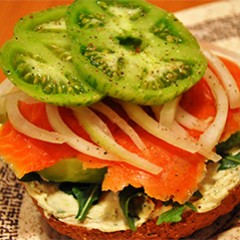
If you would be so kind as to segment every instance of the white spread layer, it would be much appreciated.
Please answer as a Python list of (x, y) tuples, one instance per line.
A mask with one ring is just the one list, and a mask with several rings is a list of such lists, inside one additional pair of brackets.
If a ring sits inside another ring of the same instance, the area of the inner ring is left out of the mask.
[[(27, 192), (37, 201), (39, 206), (43, 208), (46, 216), (53, 215), (61, 221), (71, 224), (83, 226), (92, 229), (98, 229), (105, 232), (118, 231), (128, 229), (128, 225), (119, 204), (119, 200), (118, 195), (110, 192), (105, 194), (99, 203), (91, 208), (84, 222), (78, 222), (75, 218), (78, 211), (78, 202), (70, 195), (68, 195), (58, 190), (57, 186), (53, 184), (49, 184), (41, 185), (36, 182), (26, 184)], [(208, 164), (208, 172), (206, 177), (199, 189), (203, 196), (201, 199), (194, 202), (198, 212), (207, 212), (219, 206), (222, 200), (227, 196), (230, 191), (240, 184), (240, 167), (238, 167), (222, 171), (217, 171), (218, 164)], [(154, 210), (155, 206), (153, 202), (149, 201), (145, 203), (139, 219), (136, 224), (139, 226), (150, 218), (155, 215)]]
[(218, 171), (217, 172), (218, 164), (213, 164), (209, 163), (207, 171), (208, 173), (206, 177), (202, 183), (199, 188), (199, 190), (203, 196), (202, 198), (195, 202), (194, 203), (194, 204), (197, 208), (198, 213), (199, 212), (207, 212), (215, 208), (220, 205), (221, 201), (229, 194), (229, 191), (233, 189), (240, 184), (240, 166), (226, 170)]
[[(63, 192), (59, 190), (56, 184), (40, 184), (37, 182), (30, 182), (25, 185), (28, 192), (38, 203), (38, 205), (44, 209), (44, 212), (47, 218), (52, 215), (59, 219), (59, 220), (69, 224), (73, 224), (86, 227), (90, 229), (98, 229), (105, 232), (124, 230), (128, 229), (128, 225), (121, 208), (119, 203), (119, 199), (118, 194), (108, 192), (102, 197), (101, 201), (97, 204), (92, 206), (84, 222), (77, 221), (75, 217), (78, 211), (78, 204), (72, 195), (68, 195)], [(151, 214), (155, 208), (155, 204), (151, 201), (145, 201), (142, 210), (139, 214), (139, 220), (135, 222), (138, 227), (143, 223), (148, 220)]]

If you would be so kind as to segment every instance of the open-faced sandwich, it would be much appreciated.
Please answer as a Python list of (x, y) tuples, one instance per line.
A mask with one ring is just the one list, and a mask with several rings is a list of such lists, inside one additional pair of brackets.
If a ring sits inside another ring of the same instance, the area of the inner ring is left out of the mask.
[(1, 47), (0, 63), (7, 79), (0, 84), (1, 108), (0, 153), (22, 183), (42, 214), (53, 228), (63, 234), (75, 239), (178, 239), (189, 235), (213, 222), (219, 217), (231, 211), (240, 201), (240, 80), (239, 57), (221, 49), (208, 45), (199, 46), (196, 40), (174, 15), (142, 0), (78, 0), (68, 6), (62, 6), (31, 14), (19, 20), (14, 29), (14, 36)]

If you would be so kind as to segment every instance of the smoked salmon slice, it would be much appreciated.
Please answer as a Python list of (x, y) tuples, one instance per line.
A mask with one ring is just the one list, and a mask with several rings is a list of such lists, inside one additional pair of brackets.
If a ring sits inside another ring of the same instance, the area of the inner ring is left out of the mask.
[[(134, 152), (162, 168), (162, 170), (158, 175), (154, 175), (121, 162), (106, 161), (88, 156), (73, 149), (66, 144), (58, 144), (48, 143), (28, 137), (16, 131), (8, 121), (1, 127), (0, 134), (0, 155), (4, 156), (5, 161), (11, 165), (17, 176), (19, 178), (30, 172), (39, 171), (53, 165), (62, 159), (73, 158), (78, 158), (86, 168), (92, 168), (109, 167), (102, 184), (102, 190), (106, 191), (109, 190), (116, 192), (120, 191), (126, 186), (131, 185), (137, 188), (142, 187), (149, 196), (164, 201), (171, 199), (183, 203), (197, 190), (199, 184), (205, 175), (206, 167), (206, 159), (197, 153), (193, 154), (189, 153), (171, 145), (155, 137), (147, 132), (137, 125), (131, 122), (132, 126), (139, 135), (148, 149), (148, 153), (140, 151), (128, 136), (119, 128), (105, 118), (107, 124), (111, 130), (114, 137), (118, 143), (130, 151)], [(214, 100), (212, 94), (203, 78), (197, 84), (184, 94), (180, 102), (181, 106), (192, 114), (201, 119), (206, 119), (215, 115), (216, 111)], [(36, 125), (47, 130), (52, 130), (47, 117), (44, 103), (22, 103), (18, 106), (24, 117)], [(70, 110), (61, 106), (60, 111), (62, 117), (65, 122), (75, 133), (89, 141), (91, 140), (87, 133), (81, 127)], [(240, 108), (233, 110), (229, 110), (226, 127), (223, 134), (222, 139), (226, 138), (240, 129)], [(190, 134), (197, 138), (200, 133), (188, 130)], [(236, 71), (235, 67), (230, 68), (231, 71)], [(238, 73), (240, 72), (238, 67)]]
[[(96, 168), (108, 166), (108, 171), (103, 182), (103, 190), (119, 191), (130, 184), (135, 187), (143, 187), (148, 195), (162, 200), (166, 200), (173, 196), (178, 201), (182, 202), (189, 198), (191, 193), (195, 191), (205, 172), (205, 159), (197, 154), (193, 155), (169, 145), (151, 135), (136, 125), (135, 129), (139, 134), (149, 150), (148, 160), (162, 167), (163, 171), (158, 175), (153, 175), (130, 166), (126, 164), (120, 164), (116, 162), (103, 161), (78, 152), (70, 147), (66, 144), (53, 144), (33, 139), (18, 132), (7, 122), (2, 128), (0, 132), (0, 153), (11, 166), (19, 178), (30, 172), (39, 171), (45, 168), (52, 166), (60, 160), (75, 157), (82, 161), (85, 167), (92, 168)], [(32, 104), (20, 103), (20, 109), (25, 118), (38, 126), (48, 130), (52, 130), (47, 118), (44, 103)], [(143, 153), (139, 153), (138, 149), (125, 133), (116, 127), (111, 126), (115, 139), (123, 146), (129, 150), (145, 157)], [(81, 127), (68, 109), (61, 108), (64, 121), (77, 133), (89, 140), (87, 135)]]

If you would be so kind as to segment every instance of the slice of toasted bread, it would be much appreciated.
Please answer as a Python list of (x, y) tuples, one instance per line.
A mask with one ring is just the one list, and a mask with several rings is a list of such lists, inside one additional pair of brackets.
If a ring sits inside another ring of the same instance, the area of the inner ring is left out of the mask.
[(33, 201), (37, 206), (42, 215), (52, 227), (62, 234), (78, 240), (124, 240), (129, 239), (133, 240), (160, 239), (164, 240), (171, 239), (177, 239), (191, 235), (192, 233), (205, 227), (212, 223), (221, 216), (222, 216), (233, 210), (234, 207), (240, 203), (240, 185), (228, 193), (229, 194), (221, 203), (218, 207), (208, 212), (204, 213), (199, 213), (191, 211), (188, 211), (184, 213), (182, 221), (177, 223), (165, 223), (160, 225), (156, 225), (156, 219), (152, 219), (146, 222), (142, 225), (135, 231), (128, 230), (124, 231), (119, 231), (107, 233), (108, 232), (103, 232), (97, 229), (88, 229), (84, 227), (75, 225), (71, 225), (60, 221), (51, 215), (48, 219), (44, 213), (44, 209), (38, 206), (37, 202), (33, 198)]

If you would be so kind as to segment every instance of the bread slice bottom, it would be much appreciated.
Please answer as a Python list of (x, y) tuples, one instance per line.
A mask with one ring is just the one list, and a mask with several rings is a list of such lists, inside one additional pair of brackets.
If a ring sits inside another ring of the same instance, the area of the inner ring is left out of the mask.
[(107, 233), (96, 229), (88, 229), (84, 227), (80, 226), (73, 225), (62, 222), (52, 216), (46, 218), (44, 211), (37, 203), (33, 198), (33, 201), (37, 206), (40, 212), (52, 228), (62, 234), (70, 237), (77, 240), (145, 240), (151, 240), (155, 239), (158, 240), (177, 239), (189, 236), (196, 231), (201, 229), (211, 224), (220, 217), (228, 213), (234, 209), (240, 202), (240, 184), (239, 186), (230, 191), (227, 197), (223, 200), (219, 206), (209, 212), (201, 213), (190, 211), (184, 212), (182, 221), (177, 223), (164, 223), (160, 225), (156, 225), (156, 219), (152, 219), (146, 222), (142, 225), (135, 231), (128, 230), (124, 231), (119, 231)]

